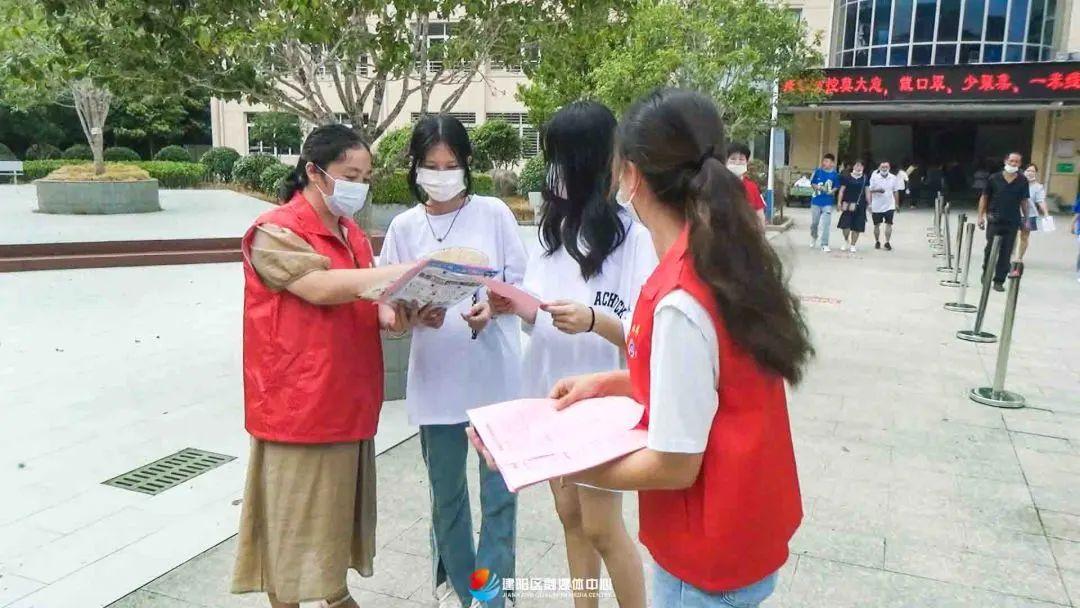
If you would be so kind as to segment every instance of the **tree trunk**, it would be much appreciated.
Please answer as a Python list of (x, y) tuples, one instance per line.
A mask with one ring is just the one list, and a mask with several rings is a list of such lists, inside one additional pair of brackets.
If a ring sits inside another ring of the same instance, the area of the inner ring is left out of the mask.
[(90, 78), (72, 82), (71, 90), (77, 114), (85, 136), (92, 150), (94, 163), (94, 171), (96, 175), (103, 174), (105, 170), (103, 154), (103, 129), (110, 107), (112, 96), (108, 90), (94, 83)]

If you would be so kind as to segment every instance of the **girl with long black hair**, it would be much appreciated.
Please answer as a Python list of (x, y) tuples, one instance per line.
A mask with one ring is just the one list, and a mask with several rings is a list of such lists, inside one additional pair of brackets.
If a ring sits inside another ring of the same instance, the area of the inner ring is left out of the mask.
[[(657, 264), (656, 255), (646, 229), (612, 200), (611, 158), (617, 121), (609, 109), (598, 103), (581, 100), (559, 110), (543, 128), (542, 149), (549, 173), (540, 220), (539, 242), (531, 249), (523, 286), (546, 303), (540, 311), (517, 311), (530, 335), (523, 362), (524, 397), (545, 397), (559, 379), (574, 375), (621, 368), (625, 336), (641, 286)], [(622, 493), (555, 480), (550, 484), (564, 532), (571, 577), (577, 579), (599, 579), (601, 560), (606, 564), (619, 605), (625, 608), (646, 606), (641, 557), (622, 520)], [(598, 597), (574, 597), (577, 608), (596, 607)], [(510, 310), (509, 301), (493, 296), (495, 310)]]
[(609, 395), (631, 396), (646, 407), (641, 425), (648, 430), (647, 448), (574, 476), (571, 480), (601, 487), (639, 491), (640, 538), (654, 559), (652, 605), (665, 607), (757, 606), (774, 590), (778, 570), (788, 558), (788, 543), (801, 521), (802, 509), (786, 404), (785, 380), (797, 384), (812, 350), (797, 300), (785, 286), (781, 262), (758, 228), (738, 179), (723, 165), (724, 127), (713, 101), (698, 92), (663, 89), (635, 103), (624, 116), (617, 131), (616, 156), (620, 199), (633, 207), (650, 233), (661, 262), (641, 290), (627, 340), (628, 370), (573, 377), (559, 382), (551, 392), (561, 409), (585, 398)]
[[(412, 337), (405, 402), (411, 423), (419, 426), (422, 452), (430, 483), (432, 506), (432, 568), (436, 593), (444, 604), (471, 605), (470, 578), (475, 570), (488, 569), (501, 579), (514, 578), (515, 554), (516, 496), (509, 492), (501, 476), (480, 463), (480, 500), (482, 516), (479, 545), (475, 550), (465, 465), (468, 450), (466, 410), (519, 397), (520, 388), (520, 322), (511, 315), (496, 315), (482, 292), (472, 301), (467, 300), (447, 310), (424, 308), (418, 312)], [(380, 259), (384, 264), (411, 262), (430, 257), (484, 264), (499, 271), (496, 278), (511, 284), (521, 284), (526, 258), (513, 213), (501, 199), (473, 194), (469, 163), (472, 149), (466, 129), (457, 118), (442, 114), (424, 117), (415, 125), (409, 147), (411, 162), (408, 180), (413, 193), (421, 203), (394, 218), (388, 229)], [(501, 594), (486, 603), (491, 608), (503, 608), (505, 597)]]

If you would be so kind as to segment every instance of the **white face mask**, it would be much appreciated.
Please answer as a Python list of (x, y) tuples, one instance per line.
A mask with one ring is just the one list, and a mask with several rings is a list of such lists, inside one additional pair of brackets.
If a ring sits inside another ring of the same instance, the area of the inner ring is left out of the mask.
[(334, 191), (328, 195), (315, 185), (322, 195), (329, 211), (337, 217), (352, 217), (364, 207), (368, 196), (369, 184), (360, 182), (354, 182), (333, 177), (323, 169), (315, 165), (325, 175), (334, 181)]
[(464, 169), (435, 170), (424, 168), (417, 168), (416, 182), (428, 195), (432, 201), (440, 202), (449, 201), (465, 190)]
[(1004, 167), (1004, 171), (1009, 174), (1013, 174), (1017, 173), (1019, 169), (1017, 166), (1013, 166), (1005, 163)]
[(732, 162), (728, 162), (726, 166), (728, 170), (738, 177), (742, 177), (747, 171), (747, 163)]
[(1030, 181), (1035, 181), (1037, 177), (1037, 173), (1033, 171), (1028, 171), (1024, 173), (1025, 177)]
[(624, 193), (621, 183), (616, 193), (616, 200), (620, 206), (621, 206), (629, 212), (635, 221), (641, 221), (632, 203), (632, 199), (637, 192), (628, 194)]
[(863, 171), (862, 169), (858, 169), (858, 170), (853, 169), (851, 173), (852, 177), (853, 177), (857, 178), (862, 176), (863, 175)]
[(886, 168), (881, 168), (880, 170), (879, 168), (879, 173), (883, 176), (889, 174), (889, 170)]

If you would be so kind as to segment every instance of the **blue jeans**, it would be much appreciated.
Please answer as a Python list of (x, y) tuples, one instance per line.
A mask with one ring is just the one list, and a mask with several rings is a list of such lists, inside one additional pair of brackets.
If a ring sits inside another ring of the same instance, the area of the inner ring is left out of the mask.
[(820, 245), (824, 247), (828, 246), (831, 227), (831, 222), (832, 206), (816, 205), (811, 205), (811, 221), (810, 232), (812, 240), (817, 241), (820, 231)]
[(651, 604), (658, 607), (671, 608), (755, 608), (771, 595), (777, 583), (778, 573), (773, 573), (753, 584), (731, 591), (712, 593), (697, 588), (677, 578), (658, 565), (654, 564), (652, 591), (653, 595)]
[[(475, 550), (468, 486), (465, 469), (469, 446), (465, 431), (466, 423), (449, 425), (420, 425), (421, 448), (430, 484), (432, 512), (431, 519), (432, 566), (435, 586), (448, 582), (464, 606), (469, 606), (473, 599), (470, 590), (470, 578), (475, 569), (487, 568), (504, 580), (515, 577), (516, 496), (507, 489), (500, 473), (490, 470), (480, 458), (480, 499), (482, 516), (479, 549)], [(506, 599), (501, 593), (484, 605), (492, 608), (503, 608)]]

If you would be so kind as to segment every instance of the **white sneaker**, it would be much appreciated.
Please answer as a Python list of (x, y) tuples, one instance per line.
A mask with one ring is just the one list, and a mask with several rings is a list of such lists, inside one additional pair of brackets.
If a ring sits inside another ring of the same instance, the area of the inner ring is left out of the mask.
[(812, 239), (810, 243), (810, 248), (813, 249), (817, 248), (818, 244), (816, 239)]
[(841, 247), (841, 251), (846, 251), (848, 250), (848, 246), (847, 243), (844, 243)]
[(850, 252), (852, 253), (856, 253), (856, 248), (853, 244), (850, 248)]
[(831, 248), (827, 245), (825, 245), (821, 247), (822, 251), (827, 253), (830, 252), (831, 252)]

